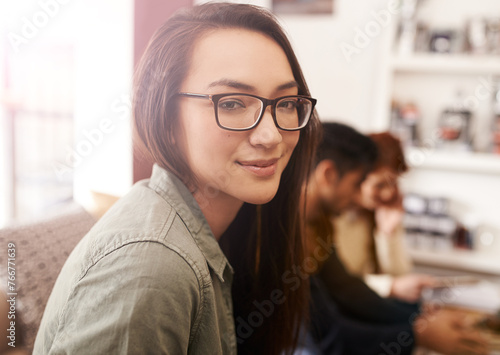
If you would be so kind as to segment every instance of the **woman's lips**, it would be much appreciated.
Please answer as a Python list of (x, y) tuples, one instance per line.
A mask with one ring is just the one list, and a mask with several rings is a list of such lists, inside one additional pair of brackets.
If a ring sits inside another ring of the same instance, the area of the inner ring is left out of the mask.
[(265, 160), (243, 161), (236, 162), (244, 169), (260, 177), (271, 176), (275, 174), (277, 167), (277, 163), (279, 159), (274, 159)]

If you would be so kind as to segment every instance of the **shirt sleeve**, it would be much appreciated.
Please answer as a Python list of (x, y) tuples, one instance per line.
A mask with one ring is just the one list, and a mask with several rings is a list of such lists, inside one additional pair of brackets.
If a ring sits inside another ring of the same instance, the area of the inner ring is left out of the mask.
[(382, 297), (389, 297), (391, 291), (392, 285), (394, 279), (391, 275), (385, 274), (368, 274), (364, 276), (364, 280), (367, 285), (379, 295)]
[(196, 275), (186, 260), (177, 253), (161, 244), (150, 242), (140, 242), (126, 245), (114, 251), (97, 262), (77, 284), (70, 294), (62, 314), (56, 336), (48, 354), (186, 354), (201, 303), (200, 288)]
[(343, 314), (329, 295), (322, 281), (314, 275), (311, 279), (311, 336), (321, 347), (321, 354), (341, 354), (345, 355), (370, 354), (377, 354), (386, 353), (387, 348), (397, 348), (398, 354), (410, 355), (414, 347), (414, 334), (411, 322), (396, 322), (389, 324), (382, 324), (374, 322), (363, 322)]
[(340, 261), (334, 249), (331, 254), (324, 264), (320, 271), (319, 276), (324, 284), (327, 291), (342, 313), (352, 316), (363, 321), (383, 323), (406, 322), (414, 316), (415, 310), (404, 307), (394, 300), (381, 297), (365, 284), (363, 280), (348, 273)]

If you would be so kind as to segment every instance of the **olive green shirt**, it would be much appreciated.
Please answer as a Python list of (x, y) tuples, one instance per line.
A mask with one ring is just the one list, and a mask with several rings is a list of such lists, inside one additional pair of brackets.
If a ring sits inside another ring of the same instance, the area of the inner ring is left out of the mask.
[(127, 195), (118, 201), (79, 243), (67, 260), (57, 280), (47, 305), (35, 343), (33, 354), (236, 354), (236, 346), (231, 295), (232, 269), (220, 248), (193, 196), (177, 178), (155, 165), (151, 179), (138, 182)]

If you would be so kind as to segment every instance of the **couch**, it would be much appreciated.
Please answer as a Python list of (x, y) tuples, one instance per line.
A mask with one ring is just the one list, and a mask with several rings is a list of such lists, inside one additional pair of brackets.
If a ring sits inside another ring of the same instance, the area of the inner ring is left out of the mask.
[(9, 243), (13, 243), (15, 247), (15, 258), (13, 266), (15, 270), (16, 314), (16, 346), (21, 339), (30, 354), (31, 353), (38, 328), (48, 299), (59, 272), (70, 253), (83, 236), (87, 233), (96, 222), (97, 218), (78, 205), (74, 205), (63, 214), (33, 223), (13, 226), (0, 230), (0, 289), (6, 292), (8, 272), (8, 249)]

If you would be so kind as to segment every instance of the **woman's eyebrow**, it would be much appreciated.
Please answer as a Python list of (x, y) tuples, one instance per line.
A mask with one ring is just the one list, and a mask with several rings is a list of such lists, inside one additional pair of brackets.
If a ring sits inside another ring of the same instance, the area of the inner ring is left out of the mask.
[[(227, 79), (221, 79), (208, 84), (208, 88), (219, 86), (223, 86), (248, 91), (256, 91), (256, 88), (254, 86), (240, 82), (235, 80)], [(282, 84), (277, 87), (276, 91), (281, 91), (292, 88), (297, 88), (299, 87), (298, 83), (294, 80), (283, 84)]]
[(293, 80), (289, 82), (278, 86), (277, 91), (280, 91), (293, 88), (297, 88), (299, 87), (298, 83), (294, 80)]
[(227, 79), (220, 79), (209, 84), (208, 88), (210, 88), (218, 86), (223, 86), (232, 88), (236, 89), (240, 89), (248, 91), (255, 91), (255, 87), (252, 86), (244, 83), (233, 80)]

